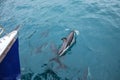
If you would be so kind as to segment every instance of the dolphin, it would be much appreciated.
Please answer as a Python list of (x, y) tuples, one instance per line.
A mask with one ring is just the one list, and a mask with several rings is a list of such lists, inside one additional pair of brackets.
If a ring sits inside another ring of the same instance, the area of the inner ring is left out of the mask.
[(64, 37), (60, 40), (63, 40), (63, 43), (61, 47), (58, 51), (59, 56), (61, 56), (66, 52), (64, 51), (68, 51), (67, 50), (75, 41), (75, 31), (71, 31), (69, 35), (66, 37)]

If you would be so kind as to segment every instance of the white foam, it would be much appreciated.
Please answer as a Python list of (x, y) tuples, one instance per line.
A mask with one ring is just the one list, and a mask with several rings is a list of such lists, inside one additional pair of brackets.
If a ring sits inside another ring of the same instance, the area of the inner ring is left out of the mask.
[[(81, 33), (77, 30), (74, 30), (77, 35), (79, 35)], [(72, 30), (70, 28), (66, 28), (65, 31), (67, 31)]]
[(81, 33), (77, 30), (74, 30), (77, 35), (79, 35)]
[(88, 77), (91, 77), (91, 74), (89, 66), (88, 69)]
[(65, 31), (69, 31), (71, 29), (67, 28), (66, 27)]

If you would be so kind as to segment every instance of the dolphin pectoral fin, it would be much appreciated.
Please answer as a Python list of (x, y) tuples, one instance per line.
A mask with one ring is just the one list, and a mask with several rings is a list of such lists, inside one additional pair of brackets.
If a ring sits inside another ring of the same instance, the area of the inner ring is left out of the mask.
[(60, 39), (63, 40), (63, 41), (68, 39), (65, 37), (64, 37)]

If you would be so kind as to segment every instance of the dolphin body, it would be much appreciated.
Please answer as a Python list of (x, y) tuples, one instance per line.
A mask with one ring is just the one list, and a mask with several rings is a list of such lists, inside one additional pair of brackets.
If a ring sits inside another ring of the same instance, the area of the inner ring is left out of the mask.
[(69, 35), (66, 37), (64, 37), (60, 40), (63, 40), (63, 43), (61, 47), (58, 52), (59, 56), (61, 56), (66, 52), (64, 51), (68, 51), (67, 50), (75, 41), (75, 31), (71, 31)]

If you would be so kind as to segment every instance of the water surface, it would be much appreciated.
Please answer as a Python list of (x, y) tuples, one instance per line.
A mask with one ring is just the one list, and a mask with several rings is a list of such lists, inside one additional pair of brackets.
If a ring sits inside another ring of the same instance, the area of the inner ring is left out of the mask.
[[(51, 80), (55, 78), (57, 79), (55, 80), (62, 80), (66, 79), (71, 80), (120, 80), (120, 44), (120, 1), (118, 0), (0, 0), (0, 24), (5, 27), (6, 32), (10, 32), (12, 30), (18, 25), (20, 24), (22, 27), (19, 32), (19, 36), (20, 48), (19, 46), (20, 54), (21, 69), (22, 75), (23, 73), (22, 79), (31, 80), (49, 80), (44, 76), (48, 76)], [(76, 30), (80, 33), (76, 36), (76, 44), (71, 48), (72, 49), (67, 51), (66, 55), (62, 56), (59, 60), (55, 61), (49, 61), (56, 56), (56, 54), (55, 50), (59, 48), (62, 43), (61, 38), (67, 36), (71, 30)], [(59, 62), (60, 60), (61, 64)]]

